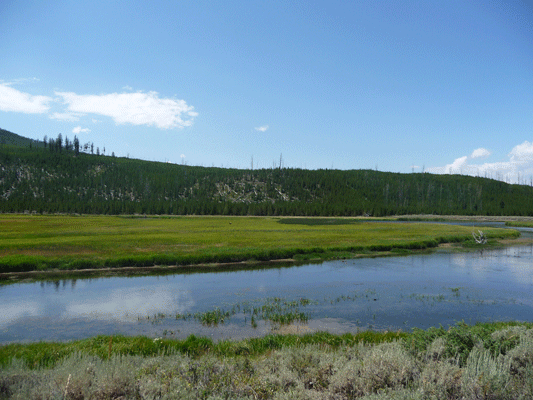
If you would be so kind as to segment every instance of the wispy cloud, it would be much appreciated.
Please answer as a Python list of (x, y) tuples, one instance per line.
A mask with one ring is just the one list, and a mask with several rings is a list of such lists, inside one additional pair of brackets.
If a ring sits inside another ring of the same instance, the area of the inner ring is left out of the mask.
[(521, 144), (517, 145), (507, 154), (508, 160), (494, 162), (476, 163), (471, 161), (490, 156), (491, 152), (483, 148), (479, 148), (473, 151), (470, 156), (463, 156), (456, 159), (453, 162), (442, 167), (436, 167), (428, 168), (425, 172), (441, 174), (462, 174), (466, 175), (487, 177), (504, 181), (511, 183), (530, 183), (533, 179), (533, 143), (525, 141)]
[(91, 130), (87, 128), (83, 128), (80, 126), (76, 126), (72, 131), (73, 133), (78, 134), (82, 132), (87, 133), (91, 131)]
[(50, 120), (51, 119), (60, 120), (58, 121), (74, 122), (79, 121), (80, 115), (81, 114), (69, 113), (61, 113), (55, 112), (49, 115)]
[(162, 129), (181, 128), (192, 125), (194, 117), (198, 115), (184, 100), (180, 100), (168, 98), (160, 98), (157, 92), (152, 91), (146, 93), (142, 92), (132, 93), (116, 93), (96, 95), (81, 95), (71, 92), (55, 92), (56, 96), (61, 96), (69, 111), (75, 113), (104, 115), (110, 117), (118, 124), (126, 124), (155, 126)]
[(50, 108), (49, 103), (53, 101), (52, 97), (44, 96), (35, 96), (28, 93), (22, 92), (9, 86), (9, 83), (0, 83), (0, 111), (15, 112), (19, 112), (33, 114), (40, 114), (48, 112)]
[(264, 125), (262, 126), (253, 128), (257, 131), (264, 132), (268, 130), (269, 126), (268, 125)]

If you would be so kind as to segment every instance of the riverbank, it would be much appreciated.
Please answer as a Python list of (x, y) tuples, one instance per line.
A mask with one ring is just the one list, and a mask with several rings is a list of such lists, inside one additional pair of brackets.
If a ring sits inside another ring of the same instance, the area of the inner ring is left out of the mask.
[[(399, 215), (390, 218), (401, 221), (447, 221), (451, 222), (455, 221), (466, 222), (516, 222), (533, 223), (533, 216), (479, 216), (457, 215), (444, 215), (422, 214), (415, 214), (411, 215)], [(518, 227), (522, 225), (514, 225)]]
[(275, 259), (263, 261), (251, 260), (227, 263), (203, 263), (188, 265), (178, 265), (127, 267), (89, 268), (77, 270), (67, 270), (55, 269), (44, 271), (27, 271), (0, 273), (0, 284), (15, 283), (25, 281), (86, 278), (95, 277), (130, 276), (165, 275), (179, 273), (189, 273), (216, 272), (238, 270), (246, 270), (295, 265), (333, 260), (382, 257), (403, 256), (430, 253), (434, 251), (461, 252), (492, 248), (533, 244), (533, 239), (527, 238), (514, 237), (503, 239), (494, 239), (483, 245), (479, 245), (468, 238), (463, 242), (449, 242), (441, 243), (434, 247), (427, 247), (419, 249), (410, 249), (394, 248), (389, 251), (334, 252), (315, 253), (311, 257)]
[(354, 334), (334, 335), (323, 332), (301, 335), (272, 335), (247, 340), (214, 342), (210, 339), (191, 336), (184, 340), (138, 337), (104, 336), (64, 343), (13, 344), (0, 347), (0, 396), (30, 400), (40, 398), (171, 398), (179, 394), (180, 398), (305, 399), (418, 399), (435, 398), (458, 399), (495, 398), (508, 399), (527, 399), (533, 397), (533, 323), (494, 322), (472, 325), (461, 323), (449, 328), (415, 329), (411, 332), (381, 332), (365, 331)]

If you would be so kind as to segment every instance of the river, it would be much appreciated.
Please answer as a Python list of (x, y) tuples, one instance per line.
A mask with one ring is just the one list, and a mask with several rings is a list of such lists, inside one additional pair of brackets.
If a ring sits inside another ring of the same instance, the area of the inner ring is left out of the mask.
[[(315, 264), (211, 273), (180, 274), (157, 276), (74, 279), (13, 284), (0, 287), (0, 343), (80, 339), (100, 334), (117, 334), (183, 338), (191, 334), (221, 339), (259, 336), (272, 332), (302, 332), (325, 330), (335, 333), (352, 332), (364, 329), (392, 330), (454, 325), (458, 320), (468, 323), (513, 320), (533, 320), (533, 245), (460, 253), (438, 251), (432, 254), (331, 261)], [(213, 325), (202, 324), (200, 316), (217, 311), (226, 315), (224, 322)], [(288, 325), (281, 324), (268, 317), (268, 311), (282, 315), (306, 315)], [(532, 235), (526, 229), (523, 235)]]

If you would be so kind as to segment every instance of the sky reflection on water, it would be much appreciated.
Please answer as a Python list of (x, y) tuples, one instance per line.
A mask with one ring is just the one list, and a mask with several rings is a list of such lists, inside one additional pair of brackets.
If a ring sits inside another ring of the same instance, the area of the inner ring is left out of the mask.
[(216, 327), (203, 326), (195, 320), (176, 320), (175, 315), (211, 311), (217, 307), (226, 310), (247, 305), (259, 307), (269, 298), (277, 297), (289, 301), (307, 298), (313, 303), (300, 309), (311, 316), (308, 324), (298, 324), (295, 330), (329, 330), (337, 333), (362, 329), (409, 329), (413, 327), (427, 328), (441, 323), (445, 326), (461, 320), (470, 323), (493, 320), (533, 320), (533, 278), (531, 272), (533, 264), (533, 245), (455, 254), (442, 252), (426, 255), (334, 261), (310, 265), (240, 271), (123, 278), (119, 277), (16, 284), (0, 287), (2, 310), (0, 317), (0, 342), (75, 339), (101, 334), (140, 334), (154, 336), (184, 337), (191, 333), (219, 338), (236, 338), (262, 335), (280, 327), (261, 320), (256, 328), (251, 327), (249, 316), (237, 311), (224, 325)]

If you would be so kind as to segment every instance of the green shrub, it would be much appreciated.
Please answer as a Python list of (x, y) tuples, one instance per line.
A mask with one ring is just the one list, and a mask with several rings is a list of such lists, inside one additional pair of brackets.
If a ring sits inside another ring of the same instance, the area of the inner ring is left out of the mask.
[(406, 387), (411, 384), (420, 372), (414, 358), (409, 354), (400, 343), (396, 342), (382, 344), (366, 349), (360, 357), (356, 357), (347, 362), (339, 372), (332, 379), (333, 391), (347, 398), (352, 398), (375, 393), (380, 390), (389, 388), (397, 389)]
[[(225, 341), (214, 343), (211, 339), (190, 336), (185, 340), (153, 339), (144, 337), (102, 336), (69, 343), (38, 343), (1, 346), (2, 364), (0, 371), (0, 398), (25, 399), (174, 399), (327, 399), (336, 400), (362, 398), (368, 400), (401, 399), (533, 399), (533, 331), (531, 324), (503, 323), (479, 324), (470, 327), (462, 323), (449, 329), (433, 328), (426, 331), (415, 330), (411, 334), (396, 332), (381, 332), (335, 335), (325, 332), (303, 335), (272, 335), (239, 341)], [(474, 345), (470, 349), (470, 342), (475, 339)]]
[(492, 357), (489, 350), (485, 349), (482, 345), (478, 345), (473, 348), (468, 357), (466, 362), (466, 366), (462, 375), (462, 392), (468, 398), (496, 399), (505, 397), (508, 392), (509, 385), (511, 380), (509, 359), (501, 355), (495, 358)]

